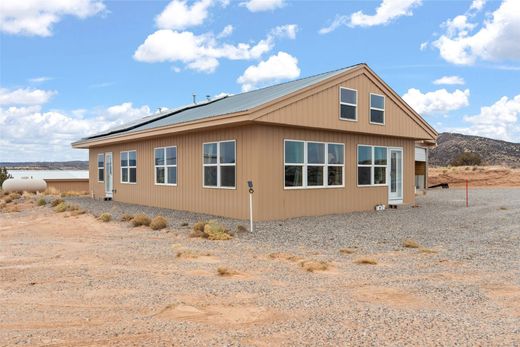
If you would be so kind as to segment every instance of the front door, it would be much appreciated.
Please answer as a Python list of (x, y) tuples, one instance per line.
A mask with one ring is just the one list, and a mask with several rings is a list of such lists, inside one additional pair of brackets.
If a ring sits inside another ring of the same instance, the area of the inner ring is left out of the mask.
[(109, 153), (105, 153), (105, 197), (108, 198), (112, 198), (113, 190), (113, 163), (112, 154), (110, 151)]
[(401, 204), (403, 201), (403, 150), (400, 148), (389, 148), (388, 152), (390, 160), (389, 163), (388, 177), (389, 187), (389, 204)]

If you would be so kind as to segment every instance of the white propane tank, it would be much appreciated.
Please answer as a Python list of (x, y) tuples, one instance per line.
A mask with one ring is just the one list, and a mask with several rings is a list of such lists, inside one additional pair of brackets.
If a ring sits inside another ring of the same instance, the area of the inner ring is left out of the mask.
[(42, 179), (8, 179), (3, 182), (2, 186), (2, 190), (6, 192), (21, 192), (25, 191), (30, 192), (35, 192), (39, 191), (41, 192), (45, 191), (47, 187), (47, 183)]

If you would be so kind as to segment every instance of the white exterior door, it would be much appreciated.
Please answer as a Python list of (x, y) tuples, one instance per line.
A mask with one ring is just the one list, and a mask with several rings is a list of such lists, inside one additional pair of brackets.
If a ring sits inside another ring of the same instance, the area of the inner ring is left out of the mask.
[(403, 201), (403, 150), (400, 148), (388, 148), (389, 166), (388, 174), (389, 190), (389, 204), (401, 204)]
[(108, 198), (112, 198), (113, 192), (113, 159), (112, 154), (112, 152), (105, 153), (105, 197)]

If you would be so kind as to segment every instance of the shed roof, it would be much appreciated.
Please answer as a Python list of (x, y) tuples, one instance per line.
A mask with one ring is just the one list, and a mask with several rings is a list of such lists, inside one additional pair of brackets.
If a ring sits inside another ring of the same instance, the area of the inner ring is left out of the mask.
[(190, 105), (167, 111), (139, 119), (91, 136), (81, 139), (84, 141), (116, 134), (124, 134), (187, 122), (195, 121), (212, 117), (247, 111), (256, 107), (270, 102), (322, 81), (363, 64), (357, 64), (352, 66), (295, 80), (255, 90), (234, 95), (227, 96), (214, 100)]

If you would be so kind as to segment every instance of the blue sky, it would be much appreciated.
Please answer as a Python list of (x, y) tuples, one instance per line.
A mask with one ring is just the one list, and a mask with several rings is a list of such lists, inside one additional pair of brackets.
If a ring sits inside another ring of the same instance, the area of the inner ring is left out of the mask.
[(53, 0), (37, 1), (28, 9), (17, 0), (3, 0), (0, 8), (0, 161), (86, 159), (86, 151), (70, 150), (70, 142), (92, 133), (154, 112), (160, 107), (174, 107), (190, 103), (193, 91), (199, 98), (227, 93), (236, 93), (288, 80), (365, 62), (439, 131), (455, 131), (520, 142), (520, 0), (428, 1), (424, 0), (326, 1), (243, 0), (151, 1)]

